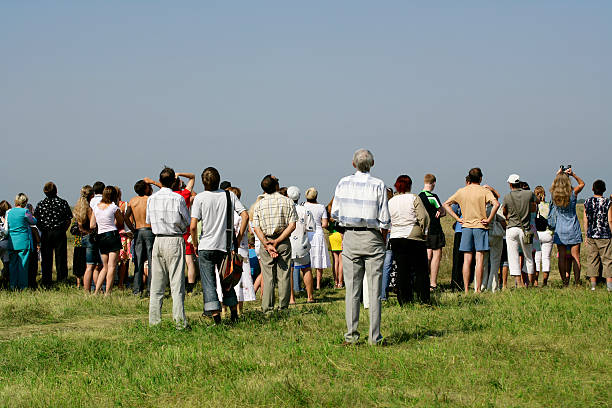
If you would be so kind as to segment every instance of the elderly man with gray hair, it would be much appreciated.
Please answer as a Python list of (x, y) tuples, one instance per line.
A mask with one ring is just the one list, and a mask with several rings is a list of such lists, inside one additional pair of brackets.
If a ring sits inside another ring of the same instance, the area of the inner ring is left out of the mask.
[(363, 285), (363, 280), (367, 279), (369, 292), (370, 316), (369, 343), (373, 345), (382, 344), (383, 339), (380, 333), (381, 301), (381, 290), (382, 272), (385, 254), (385, 243), (387, 231), (390, 227), (390, 217), (385, 186), (382, 180), (372, 177), (369, 173), (375, 162), (372, 153), (365, 149), (359, 149), (354, 153), (352, 165), (357, 169), (355, 174), (342, 178), (336, 187), (331, 216), (338, 221), (339, 226), (344, 230), (343, 251), (344, 278), (346, 287), (346, 315), (347, 331), (343, 345), (357, 344), (360, 336), (358, 329), (360, 306), (360, 297)]

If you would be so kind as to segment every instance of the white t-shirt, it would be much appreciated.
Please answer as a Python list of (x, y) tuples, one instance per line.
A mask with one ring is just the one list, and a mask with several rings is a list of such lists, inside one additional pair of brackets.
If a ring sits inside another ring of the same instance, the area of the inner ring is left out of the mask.
[(303, 206), (309, 211), (310, 211), (315, 221), (317, 229), (322, 229), (322, 219), (326, 219), (328, 218), (326, 209), (322, 204), (306, 202)]
[(388, 201), (388, 206), (391, 217), (391, 225), (390, 238), (409, 238), (413, 228), (417, 223), (417, 214), (415, 208), (415, 199), (421, 199), (413, 193), (407, 193), (405, 194), (400, 194), (395, 196)]
[(90, 206), (92, 209), (92, 210), (96, 208), (99, 203), (101, 202), (102, 196), (101, 194), (95, 194), (90, 201)]
[[(193, 202), (191, 212), (191, 217), (202, 221), (202, 231), (199, 239), (198, 250), (213, 250), (226, 251), (226, 219), (227, 201), (225, 191), (219, 189), (215, 191), (205, 191), (196, 195)], [(229, 192), (233, 210), (240, 214), (246, 210), (233, 192)]]
[(101, 209), (97, 204), (93, 209), (96, 220), (98, 230), (98, 234), (112, 231), (117, 230), (115, 223), (115, 214), (118, 208), (114, 203), (110, 203), (105, 209)]

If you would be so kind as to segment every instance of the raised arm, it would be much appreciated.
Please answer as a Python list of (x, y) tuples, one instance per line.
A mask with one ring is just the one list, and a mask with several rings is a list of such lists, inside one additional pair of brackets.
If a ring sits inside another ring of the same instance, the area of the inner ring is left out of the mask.
[(189, 180), (186, 186), (186, 189), (192, 192), (195, 184), (195, 174), (193, 173), (184, 173), (180, 172), (175, 174), (177, 178), (182, 177), (188, 178)]
[(583, 180), (573, 172), (571, 168), (566, 171), (566, 173), (570, 176), (571, 176), (576, 180), (578, 184), (573, 190), (575, 196), (576, 196), (582, 191), (585, 186), (585, 184)]
[(145, 181), (147, 184), (152, 185), (153, 185), (159, 188), (163, 188), (162, 187), (161, 183), (150, 178), (146, 177), (142, 180)]

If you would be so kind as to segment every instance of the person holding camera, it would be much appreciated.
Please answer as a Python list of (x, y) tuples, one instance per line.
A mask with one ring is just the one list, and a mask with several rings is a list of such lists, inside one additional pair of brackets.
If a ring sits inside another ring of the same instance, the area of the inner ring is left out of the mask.
[(536, 199), (534, 194), (529, 190), (522, 189), (519, 175), (515, 174), (511, 174), (507, 180), (512, 191), (504, 197), (503, 204), (503, 213), (507, 220), (506, 235), (507, 247), (507, 251), (510, 275), (515, 277), (517, 287), (526, 287), (521, 277), (521, 267), (520, 262), (519, 247), (522, 249), (528, 274), (533, 276), (534, 272), (534, 263), (532, 254), (533, 234), (531, 227), (531, 212), (536, 212)]
[[(580, 245), (582, 242), (582, 235), (579, 221), (576, 212), (577, 195), (581, 192), (585, 185), (584, 181), (573, 172), (571, 166), (561, 166), (556, 175), (550, 189), (552, 200), (551, 210), (549, 214), (548, 224), (554, 230), (553, 241), (557, 246), (559, 256), (558, 260), (560, 276), (565, 286), (569, 285), (569, 273), (572, 261), (574, 268), (574, 283), (578, 284), (580, 280)], [(572, 188), (570, 177), (573, 177), (577, 181), (578, 185)], [(566, 259), (566, 255), (569, 252), (572, 258)]]

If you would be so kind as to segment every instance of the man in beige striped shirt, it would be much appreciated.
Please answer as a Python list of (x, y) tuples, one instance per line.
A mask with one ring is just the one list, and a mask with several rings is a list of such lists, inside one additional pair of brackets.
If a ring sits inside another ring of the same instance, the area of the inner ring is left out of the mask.
[(291, 251), (290, 236), (296, 227), (297, 215), (293, 202), (288, 198), (278, 193), (279, 186), (278, 179), (268, 174), (261, 182), (261, 186), (264, 192), (264, 196), (255, 206), (253, 216), (253, 230), (261, 242), (262, 248), (260, 252), (261, 260), (261, 266), (264, 282), (264, 289), (262, 299), (262, 311), (267, 312), (272, 311), (274, 306), (274, 295), (275, 283), (278, 283), (280, 309), (288, 308), (290, 297), (290, 265)]

